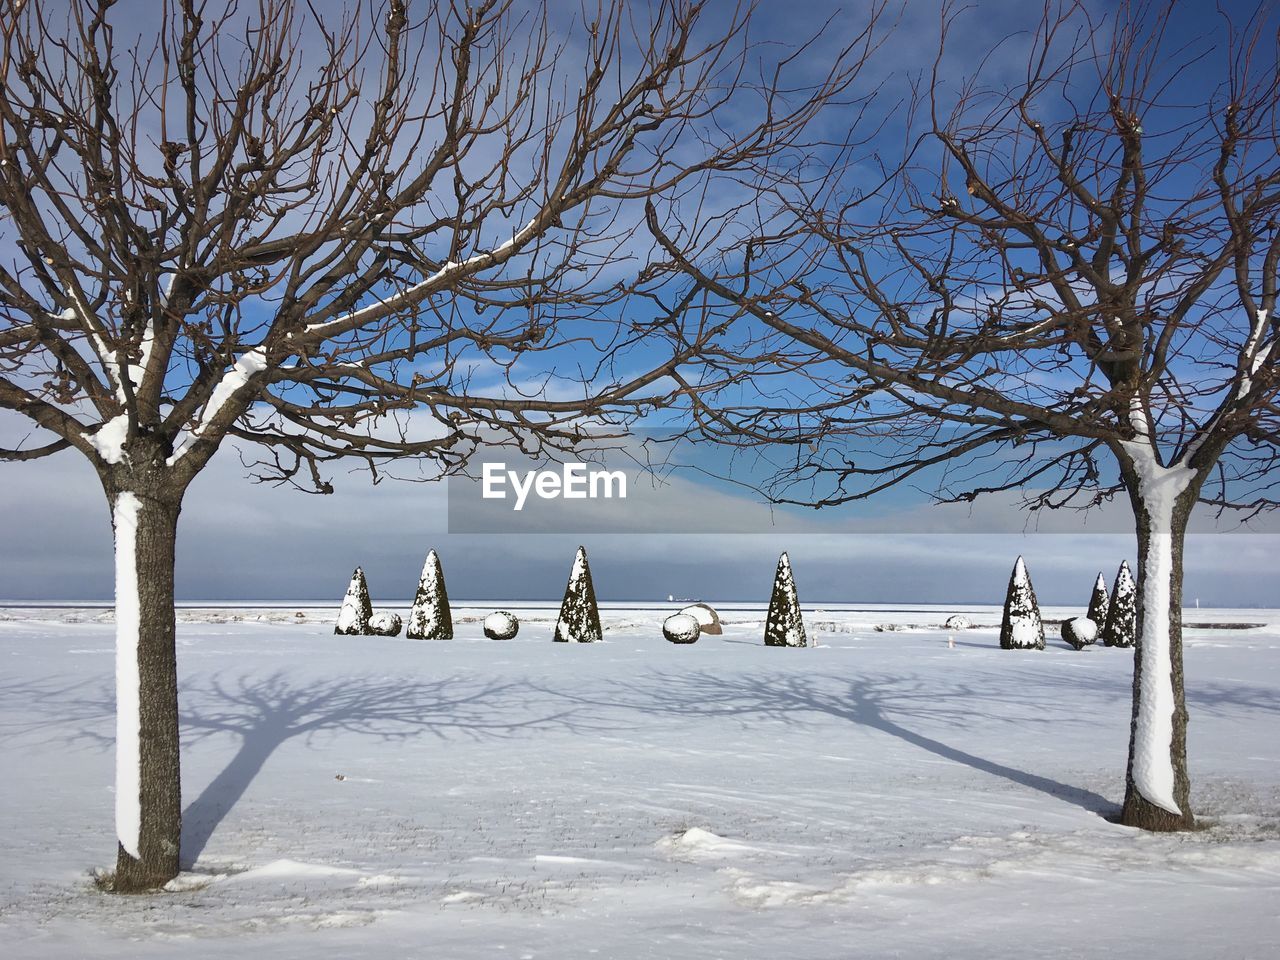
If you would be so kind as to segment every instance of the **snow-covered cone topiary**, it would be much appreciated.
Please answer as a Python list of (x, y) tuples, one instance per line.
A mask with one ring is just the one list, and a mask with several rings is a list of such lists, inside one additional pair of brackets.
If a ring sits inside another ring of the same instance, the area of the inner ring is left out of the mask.
[(1103, 573), (1099, 572), (1093, 588), (1086, 617), (1094, 622), (1101, 629), (1106, 622), (1110, 603), (1108, 591)]
[(699, 621), (692, 615), (681, 612), (673, 615), (665, 619), (663, 623), (663, 635), (669, 642), (677, 644), (690, 644), (697, 641), (701, 632)]
[(367, 635), (369, 631), (369, 623), (373, 613), (371, 601), (365, 577), (362, 568), (356, 567), (341, 606), (334, 632), (338, 635)]
[(1126, 561), (1122, 561), (1116, 577), (1102, 634), (1103, 645), (1125, 648), (1133, 647), (1136, 639), (1136, 585), (1131, 575)]
[(1001, 649), (1045, 649), (1044, 629), (1033, 586), (1023, 559), (1020, 555), (1017, 560), (1009, 582), (1003, 614), (1000, 636)]
[(585, 548), (579, 545), (572, 567), (556, 625), (553, 639), (557, 642), (574, 642), (579, 643), (598, 642), (603, 640), (598, 608)]
[(370, 635), (393, 637), (398, 636), (402, 627), (402, 620), (400, 616), (394, 613), (384, 612), (377, 612), (369, 619), (369, 631)]
[(1098, 633), (1098, 627), (1095, 621), (1087, 617), (1077, 617), (1064, 620), (1061, 626), (1061, 633), (1062, 639), (1075, 649), (1080, 650), (1096, 641)]
[(723, 631), (720, 619), (717, 612), (707, 604), (699, 602), (685, 607), (678, 613), (691, 616), (699, 623), (700, 633), (710, 635), (722, 635)]
[(802, 647), (807, 646), (807, 638), (792, 571), (787, 553), (783, 551), (778, 562), (765, 627), (764, 645), (775, 646)]
[(405, 633), (407, 639), (448, 640), (453, 638), (453, 624), (442, 567), (436, 552), (432, 548), (427, 555), (416, 592)]
[(518, 618), (513, 614), (507, 611), (497, 611), (486, 616), (483, 622), (483, 631), (486, 638), (502, 640), (512, 639), (517, 635), (519, 628)]

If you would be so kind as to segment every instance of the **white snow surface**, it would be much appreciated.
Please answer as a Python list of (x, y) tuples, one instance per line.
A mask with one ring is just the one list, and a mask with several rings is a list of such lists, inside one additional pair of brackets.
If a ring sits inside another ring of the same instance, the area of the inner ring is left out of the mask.
[(115, 672), (116, 736), (115, 809), (116, 831), (120, 845), (132, 856), (138, 857), (141, 820), (140, 685), (139, 645), (140, 609), (136, 548), (140, 502), (136, 494), (125, 492), (117, 496), (113, 511), (115, 538), (115, 589), (117, 600), (115, 611)]
[[(112, 864), (113, 623), (109, 609), (1, 607), (0, 806), (7, 818), (0, 867), (0, 928), (7, 958), (337, 958), (402, 956), (734, 960), (908, 957), (965, 960), (1119, 955), (1154, 960), (1280, 956), (1280, 761), (1280, 611), (1188, 609), (1187, 622), (1262, 624), (1247, 630), (1185, 630), (1193, 805), (1207, 829), (1182, 835), (1150, 835), (1108, 822), (1123, 797), (1133, 651), (1095, 647), (1076, 652), (1052, 635), (1043, 654), (1014, 658), (998, 648), (999, 606), (805, 606), (816, 648), (802, 652), (762, 646), (764, 606), (715, 602), (726, 632), (683, 647), (664, 641), (660, 623), (681, 604), (600, 605), (609, 644), (552, 644), (557, 603), (453, 603), (456, 637), (430, 648), (398, 638), (333, 636), (334, 606), (183, 606), (177, 617), (184, 750), (184, 873), (157, 896), (111, 897), (93, 890), (87, 871)], [(501, 645), (483, 638), (482, 618), (499, 605), (522, 617), (521, 635)], [(948, 650), (944, 620), (960, 612), (975, 622)], [(1043, 606), (1050, 622), (1085, 612)]]

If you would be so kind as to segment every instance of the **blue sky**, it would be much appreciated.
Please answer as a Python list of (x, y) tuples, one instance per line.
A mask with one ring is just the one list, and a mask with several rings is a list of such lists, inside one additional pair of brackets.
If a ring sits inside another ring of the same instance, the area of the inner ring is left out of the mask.
[[(335, 471), (336, 495), (317, 497), (248, 483), (235, 449), (224, 449), (189, 492), (180, 527), (178, 589), (179, 599), (339, 599), (354, 565), (363, 564), (376, 598), (402, 599), (410, 595), (427, 548), (441, 551), (452, 596), (460, 598), (547, 598), (559, 596), (577, 543), (588, 546), (600, 599), (664, 599), (669, 594), (718, 600), (766, 600), (778, 551), (790, 551), (804, 602), (999, 602), (1015, 556), (1025, 553), (1043, 603), (1084, 603), (1099, 569), (1110, 579), (1121, 558), (1134, 562), (1133, 536), (1113, 533), (1020, 534), (1027, 521), (1002, 502), (978, 507), (969, 515), (930, 511), (922, 496), (905, 493), (877, 502), (871, 510), (899, 509), (910, 515), (886, 532), (863, 531), (850, 511), (814, 517), (805, 532), (772, 530), (759, 521), (751, 496), (714, 486), (717, 498), (740, 496), (745, 533), (678, 534), (678, 525), (653, 521), (661, 532), (472, 535), (448, 534), (444, 485), (387, 482), (373, 487), (363, 475)], [(73, 451), (30, 464), (0, 464), (0, 479), (11, 505), (0, 552), (0, 599), (107, 600), (111, 592), (110, 530), (105, 501), (91, 470)], [(1280, 605), (1280, 579), (1274, 559), (1280, 536), (1263, 533), (1199, 535), (1188, 544), (1186, 599), (1212, 605)], [(994, 41), (993, 23), (1009, 37), (989, 67), (994, 77), (1023, 65), (1018, 27), (1030, 24), (1024, 3), (983, 1), (958, 19), (945, 73), (960, 72)], [(936, 42), (938, 11), (934, 3), (910, 3), (879, 54), (880, 69), (859, 82), (901, 91), (908, 72), (929, 66)], [(834, 18), (814, 48), (812, 62), (847, 36), (863, 5), (809, 2), (800, 5), (766, 2), (760, 4), (759, 35), (793, 44)], [(1211, 4), (1187, 3), (1174, 23), (1175, 36), (1196, 38), (1221, 25)], [(25, 429), (15, 420), (0, 418), (0, 442), (20, 437)], [(697, 495), (685, 489), (679, 508), (698, 507)], [(1247, 14), (1252, 4), (1224, 4), (1228, 12)]]

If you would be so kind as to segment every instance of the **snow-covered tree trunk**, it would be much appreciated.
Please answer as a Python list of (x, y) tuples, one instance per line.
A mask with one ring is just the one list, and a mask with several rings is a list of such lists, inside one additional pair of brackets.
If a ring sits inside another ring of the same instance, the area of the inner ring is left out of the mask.
[(1187, 522), (1198, 495), (1200, 480), (1187, 466), (1162, 467), (1152, 461), (1140, 462), (1125, 471), (1137, 522), (1138, 542), (1138, 572), (1137, 635), (1133, 680), (1134, 702), (1122, 824), (1150, 830), (1169, 831), (1193, 828), (1195, 822), (1190, 803), (1186, 748), (1186, 714), (1182, 654), (1182, 616), (1183, 549)]
[(124, 892), (156, 888), (178, 874), (181, 807), (174, 598), (174, 562), (176, 530), (182, 495), (161, 493), (151, 484), (148, 489), (109, 491), (115, 540), (116, 607), (116, 778), (115, 813), (118, 849), (114, 889)]

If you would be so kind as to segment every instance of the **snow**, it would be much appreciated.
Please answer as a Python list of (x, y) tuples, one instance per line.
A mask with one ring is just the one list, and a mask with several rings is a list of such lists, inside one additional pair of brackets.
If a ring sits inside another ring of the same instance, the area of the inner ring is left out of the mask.
[(529, 239), (536, 233), (538, 220), (534, 219), (491, 251), (482, 251), (460, 262), (451, 260), (446, 262), (434, 273), (387, 300), (379, 300), (367, 306), (333, 319), (307, 325), (304, 329), (305, 334), (321, 333), (325, 336), (356, 328), (367, 319), (378, 316), (378, 309), (401, 302), (411, 303), (434, 288), (443, 287), (444, 283), (457, 274), (463, 274), (477, 267), (482, 268), (496, 265), (510, 256), (513, 248)]
[(367, 585), (362, 568), (356, 567), (343, 598), (336, 621), (336, 631), (343, 635), (364, 635), (369, 630), (372, 613)]
[(597, 603), (585, 548), (578, 546), (554, 630), (554, 638), (557, 642), (584, 643), (601, 642), (602, 636)]
[(1248, 338), (1241, 352), (1241, 357), (1244, 362), (1243, 370), (1236, 394), (1237, 399), (1243, 399), (1252, 388), (1252, 380), (1265, 365), (1269, 351), (1258, 349), (1267, 324), (1268, 314), (1267, 309), (1258, 309)]
[[(1280, 611), (1187, 611), (1188, 621), (1265, 623), (1254, 630), (1186, 630), (1193, 806), (1208, 828), (1183, 835), (1150, 835), (1107, 822), (1123, 798), (1133, 656), (1119, 649), (1072, 650), (1054, 637), (1036, 657), (1014, 657), (998, 648), (999, 607), (803, 608), (817, 648), (793, 657), (762, 646), (764, 606), (715, 602), (726, 633), (677, 650), (661, 638), (661, 622), (682, 604), (601, 605), (608, 644), (553, 645), (556, 603), (454, 604), (455, 639), (424, 646), (397, 638), (333, 636), (337, 606), (183, 607), (177, 628), (184, 741), (184, 874), (158, 897), (110, 897), (93, 890), (86, 871), (111, 864), (112, 625), (98, 608), (1, 609), (0, 802), (9, 825), (0, 862), (0, 922), (7, 956), (56, 960), (190, 957), (335, 960), (362, 956), (688, 958), (835, 960), (851, 956), (971, 959), (1114, 955), (1163, 960), (1280, 956), (1280, 769), (1275, 750), (1280, 699)], [(482, 638), (482, 619), (499, 605), (521, 615), (521, 635), (501, 645)], [(958, 612), (974, 621), (949, 651), (942, 622)], [(1049, 621), (1083, 614), (1082, 606), (1041, 609)], [(931, 624), (877, 634), (875, 623)]]
[(430, 548), (425, 559), (416, 590), (414, 602), (406, 622), (406, 637), (410, 639), (451, 639), (453, 629), (442, 564), (435, 550)]
[(1170, 754), (1175, 704), (1172, 685), (1172, 666), (1168, 617), (1160, 613), (1168, 610), (1173, 561), (1172, 554), (1172, 536), (1168, 531), (1151, 534), (1142, 588), (1143, 630), (1138, 646), (1142, 664), (1140, 708), (1136, 717), (1133, 775), (1135, 786), (1141, 795), (1153, 803), (1174, 814), (1182, 812), (1174, 799), (1174, 773)]
[(1085, 644), (1090, 644), (1096, 641), (1099, 629), (1096, 622), (1086, 617), (1079, 617), (1072, 620), (1073, 628), (1078, 639)]
[(519, 630), (519, 621), (517, 617), (508, 611), (496, 611), (486, 616), (483, 621), (483, 630), (486, 636), (493, 639), (510, 639), (516, 636)]
[(1014, 647), (1036, 647), (1040, 640), (1040, 625), (1037, 619), (1026, 616), (1019, 616), (1011, 619), (1011, 630)]
[(699, 622), (693, 615), (682, 613), (677, 613), (663, 620), (663, 634), (670, 641), (674, 643), (691, 643), (696, 642), (700, 635), (701, 629)]
[[(1171, 754), (1174, 707), (1171, 646), (1168, 616), (1144, 614), (1138, 648), (1142, 666), (1140, 708), (1136, 717), (1133, 766), (1134, 784), (1140, 794), (1154, 804), (1176, 815), (1181, 812), (1173, 796), (1174, 776)], [(1172, 537), (1173, 517), (1177, 499), (1193, 481), (1196, 472), (1182, 464), (1166, 468), (1157, 462), (1150, 447), (1127, 442), (1126, 447), (1139, 478), (1139, 496), (1148, 514), (1150, 529), (1148, 550), (1142, 585), (1142, 610), (1147, 611), (1168, 611), (1173, 569)]]
[(1006, 601), (1002, 619), (1002, 645), (1015, 649), (1043, 649), (1045, 641), (1042, 619), (1031, 580), (1022, 556), (1018, 556), (1006, 592)]
[(808, 646), (808, 642), (794, 577), (788, 554), (784, 551), (780, 556), (776, 570), (765, 627), (766, 643), (777, 646), (798, 647)]
[(135, 389), (141, 386), (155, 345), (155, 328), (153, 323), (148, 320), (139, 344), (140, 355), (138, 364), (131, 364), (127, 366), (127, 374)]
[(194, 441), (199, 439), (207, 429), (209, 424), (219, 416), (225, 406), (233, 400), (247, 386), (251, 377), (267, 369), (268, 365), (264, 348), (257, 347), (240, 356), (229, 370), (225, 372), (214, 389), (199, 418), (197, 425), (166, 461), (169, 466), (175, 465)]
[(116, 655), (115, 676), (116, 702), (116, 756), (115, 797), (116, 831), (120, 845), (133, 857), (138, 857), (141, 819), (140, 697), (139, 637), (140, 627), (140, 609), (136, 546), (140, 501), (135, 494), (125, 492), (117, 496), (113, 511), (115, 533)]
[(718, 628), (719, 620), (715, 610), (707, 604), (696, 603), (681, 608), (679, 613), (693, 618), (701, 630), (708, 628)]
[(129, 417), (127, 413), (122, 413), (101, 424), (97, 431), (86, 438), (104, 461), (110, 464), (119, 464), (124, 458), (124, 445), (127, 439), (129, 424)]

